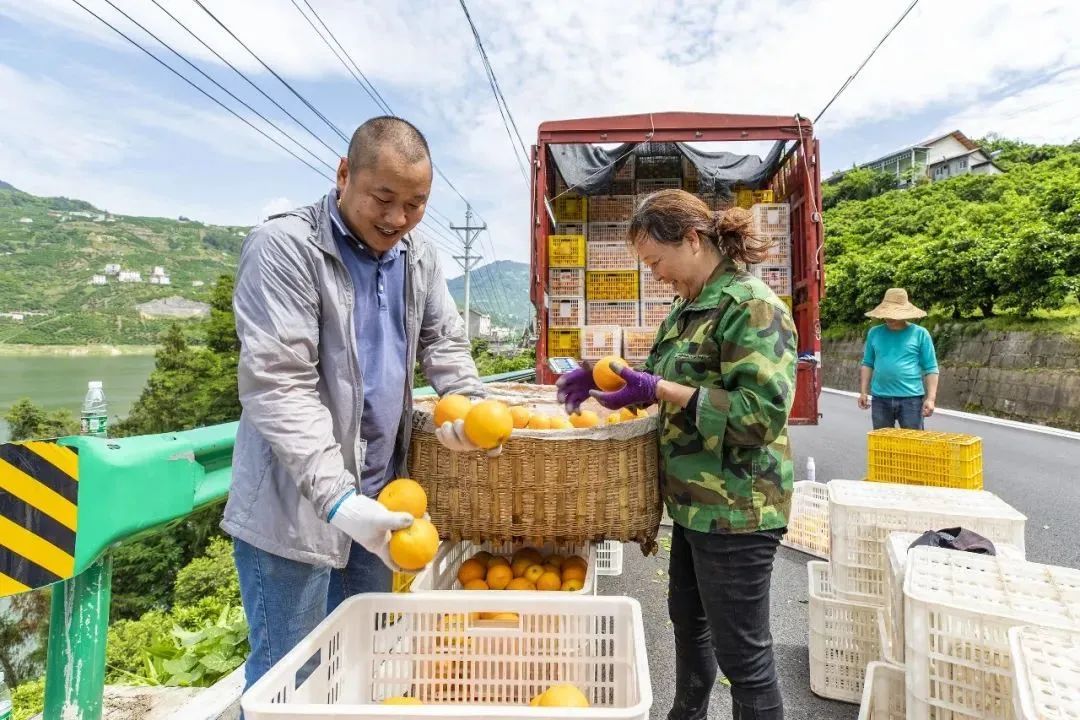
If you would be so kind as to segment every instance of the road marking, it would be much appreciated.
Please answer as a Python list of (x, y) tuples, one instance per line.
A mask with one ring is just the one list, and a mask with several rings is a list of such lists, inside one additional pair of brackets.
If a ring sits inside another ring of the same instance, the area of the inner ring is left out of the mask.
[[(1080, 441), (1080, 433), (1063, 429), (1039, 425), (989, 416), (948, 409), (936, 408), (935, 415), (941, 415), (990, 424)], [(854, 398), (858, 398), (858, 393), (831, 388), (823, 387), (823, 391), (833, 394)]]

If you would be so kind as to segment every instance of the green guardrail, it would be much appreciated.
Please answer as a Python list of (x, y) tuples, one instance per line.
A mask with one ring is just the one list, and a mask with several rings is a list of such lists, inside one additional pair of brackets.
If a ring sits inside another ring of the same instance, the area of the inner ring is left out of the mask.
[[(181, 432), (116, 439), (74, 436), (51, 443), (6, 444), (0, 457), (12, 471), (9, 475), (0, 474), (0, 487), (21, 502), (23, 525), (0, 515), (0, 522), (10, 523), (14, 539), (0, 549), (10, 555), (3, 567), (16, 570), (17, 578), (0, 573), (0, 597), (54, 583), (46, 668), (44, 720), (101, 720), (112, 571), (110, 550), (126, 540), (155, 531), (227, 496), (231, 480), (232, 458), (237, 422)], [(535, 378), (535, 369), (484, 376), (483, 382), (525, 382)], [(434, 396), (432, 388), (417, 388), (413, 397)], [(61, 518), (63, 523), (41, 523), (42, 513)], [(48, 569), (32, 572), (25, 569), (43, 564)]]

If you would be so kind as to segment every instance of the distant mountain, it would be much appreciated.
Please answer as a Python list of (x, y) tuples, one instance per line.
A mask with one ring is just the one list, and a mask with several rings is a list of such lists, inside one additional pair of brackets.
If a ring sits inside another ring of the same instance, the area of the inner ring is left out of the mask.
[[(516, 329), (524, 327), (535, 314), (529, 299), (529, 264), (504, 260), (487, 264), (476, 269), (471, 274), (470, 303), (474, 309), (490, 314), (495, 325)], [(464, 306), (464, 275), (448, 279), (449, 289), (460, 307)]]
[[(141, 318), (136, 305), (177, 295), (189, 300), (208, 301), (210, 287), (221, 273), (234, 273), (240, 245), (248, 228), (215, 226), (187, 220), (113, 215), (86, 202), (62, 197), (44, 198), (19, 191), (7, 183), (0, 183), (0, 343), (57, 344), (153, 344), (169, 321)], [(105, 275), (108, 264), (141, 274), (142, 283), (120, 283), (116, 275), (108, 275), (105, 286), (90, 284), (94, 275)], [(150, 284), (155, 267), (162, 267), (170, 280), (168, 285)]]
[(0, 190), (18, 190), (15, 187), (1, 180), (0, 181)]

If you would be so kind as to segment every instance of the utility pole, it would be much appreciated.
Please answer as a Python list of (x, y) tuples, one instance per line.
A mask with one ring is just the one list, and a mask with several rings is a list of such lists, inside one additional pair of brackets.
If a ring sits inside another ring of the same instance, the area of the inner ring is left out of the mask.
[(486, 230), (486, 224), (475, 226), (471, 226), (471, 206), (467, 205), (466, 214), (466, 221), (464, 226), (449, 226), (461, 236), (465, 255), (453, 256), (462, 268), (464, 272), (464, 314), (466, 334), (467, 338), (471, 340), (469, 323), (470, 317), (470, 273), (482, 257), (478, 254), (472, 254), (472, 248), (481, 231)]

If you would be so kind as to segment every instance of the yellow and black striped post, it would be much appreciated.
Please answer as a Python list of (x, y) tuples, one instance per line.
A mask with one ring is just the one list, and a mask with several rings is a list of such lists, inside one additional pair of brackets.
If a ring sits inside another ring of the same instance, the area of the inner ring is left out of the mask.
[(78, 522), (78, 504), (79, 486), (78, 455), (75, 449), (50, 442), (0, 443), (0, 597), (27, 591), (70, 578), (75, 574), (75, 551)]

